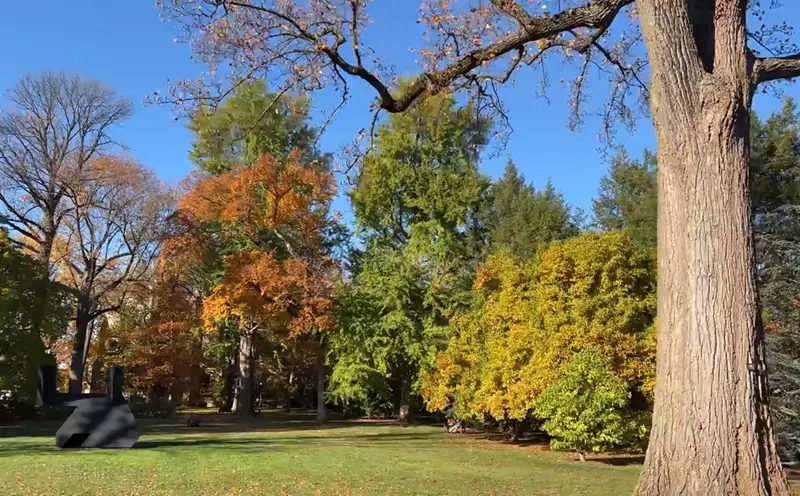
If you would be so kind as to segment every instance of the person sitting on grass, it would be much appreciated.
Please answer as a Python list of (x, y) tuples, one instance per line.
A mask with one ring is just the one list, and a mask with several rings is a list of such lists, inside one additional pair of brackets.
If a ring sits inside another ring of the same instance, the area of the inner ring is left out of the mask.
[(458, 420), (454, 417), (450, 416), (446, 419), (445, 432), (450, 433), (465, 433), (465, 428), (463, 420)]

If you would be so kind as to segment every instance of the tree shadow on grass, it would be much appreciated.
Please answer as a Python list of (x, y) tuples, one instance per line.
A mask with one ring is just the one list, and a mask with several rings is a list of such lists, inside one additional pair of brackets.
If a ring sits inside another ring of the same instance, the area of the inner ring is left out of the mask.
[[(140, 439), (132, 449), (157, 450), (189, 449), (196, 450), (235, 450), (241, 452), (260, 452), (320, 446), (342, 446), (363, 448), (393, 445), (423, 449), (435, 438), (443, 435), (434, 431), (420, 431), (413, 428), (405, 429), (392, 422), (339, 421), (320, 426), (312, 423), (292, 422), (271, 422), (255, 423), (247, 422), (245, 426), (240, 422), (202, 424), (197, 428), (190, 428), (179, 422), (150, 422), (146, 419), (141, 422), (144, 439)], [(59, 449), (52, 444), (38, 438), (54, 436), (58, 424), (47, 427), (39, 425), (37, 429), (16, 434), (37, 438), (32, 440), (19, 439), (12, 442), (3, 443), (0, 435), (0, 457), (20, 455), (55, 455), (75, 452), (68, 449)], [(340, 436), (328, 434), (335, 429), (359, 427), (380, 426), (386, 428), (372, 433), (362, 433), (358, 431)], [(91, 453), (114, 453), (114, 449), (91, 449)], [(275, 432), (297, 432), (297, 435), (275, 436)], [(238, 437), (227, 434), (252, 434), (247, 437)], [(312, 435), (312, 431), (324, 432), (324, 435)]]
[[(399, 425), (392, 420), (349, 420), (333, 415), (330, 422), (320, 425), (315, 423), (315, 412), (302, 412), (282, 413), (271, 412), (252, 417), (240, 417), (233, 414), (203, 413), (184, 414), (178, 413), (166, 418), (136, 418), (143, 434), (229, 433), (322, 430), (343, 428)], [(0, 439), (18, 437), (53, 437), (63, 421), (51, 421), (26, 421), (8, 425), (0, 425)], [(196, 427), (187, 427), (188, 417), (196, 417), (200, 424)]]
[(511, 446), (517, 446), (521, 447), (536, 446), (540, 447), (549, 446), (550, 438), (543, 432), (533, 432), (527, 433), (522, 437), (516, 440), (512, 440), (509, 435), (510, 434), (505, 433), (488, 431), (479, 433), (481, 438), (487, 440)]
[(239, 451), (276, 450), (298, 448), (340, 446), (359, 448), (366, 448), (379, 446), (384, 447), (392, 445), (419, 448), (429, 444), (438, 434), (407, 432), (409, 433), (399, 433), (335, 436), (285, 436), (277, 437), (273, 436), (240, 438), (236, 437), (186, 437), (163, 439), (150, 439), (138, 442), (134, 449), (152, 450), (178, 448), (213, 449), (229, 449)]
[(644, 463), (645, 456), (641, 454), (628, 454), (624, 455), (614, 455), (590, 457), (589, 460), (612, 466), (619, 466), (640, 465)]

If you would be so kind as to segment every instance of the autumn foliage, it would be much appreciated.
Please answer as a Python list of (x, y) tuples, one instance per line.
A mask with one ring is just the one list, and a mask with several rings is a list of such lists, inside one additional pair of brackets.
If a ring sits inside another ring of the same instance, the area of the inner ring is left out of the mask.
[(300, 154), (292, 151), (286, 163), (282, 164), (273, 156), (262, 156), (254, 165), (239, 167), (218, 176), (206, 177), (196, 175), (190, 191), (180, 200), (179, 209), (197, 222), (216, 222), (237, 226), (248, 236), (257, 237), (261, 231), (292, 227), (311, 237), (326, 225), (326, 208), (334, 193), (334, 183), (331, 175), (300, 163)]
[(525, 265), (510, 255), (501, 253), (490, 258), (478, 272), (475, 283), (475, 303), (470, 311), (456, 316), (452, 323), (452, 337), (446, 349), (438, 355), (435, 368), (426, 372), (423, 378), (423, 394), (430, 410), (444, 410), (453, 404), (459, 415), (478, 418), (488, 415), (499, 420), (522, 420), (534, 416), (537, 398), (558, 381), (562, 370), (577, 352), (589, 350), (607, 358), (614, 374), (644, 402), (652, 398), (655, 350), (654, 329), (655, 287), (651, 260), (635, 251), (626, 235), (618, 231), (602, 234), (588, 233), (564, 242), (556, 242)]
[(202, 350), (202, 337), (198, 334), (199, 324), (196, 299), (176, 278), (160, 277), (154, 286), (151, 296), (149, 318), (139, 321), (125, 315), (115, 327), (106, 343), (100, 343), (105, 350), (105, 359), (125, 366), (129, 383), (136, 391), (153, 391), (176, 394), (192, 382), (198, 380), (198, 373), (203, 361)]
[(330, 325), (331, 300), (319, 284), (325, 284), (325, 279), (316, 277), (309, 262), (297, 257), (279, 260), (271, 253), (253, 249), (229, 256), (225, 261), (225, 277), (204, 302), (203, 315), (207, 325), (212, 326), (214, 321), (235, 318), (247, 323), (273, 329), (286, 329), (290, 337), (308, 333), (316, 329), (327, 329)]
[(175, 239), (167, 252), (191, 252), (192, 240), (202, 247), (210, 232), (246, 247), (224, 257), (223, 277), (203, 303), (203, 315), (207, 323), (234, 317), (251, 324), (285, 328), (293, 335), (329, 326), (328, 315), (331, 304), (324, 287), (330, 263), (321, 253), (322, 230), (327, 224), (327, 206), (334, 193), (334, 184), (331, 175), (299, 163), (299, 152), (292, 152), (285, 164), (270, 156), (261, 157), (254, 165), (235, 168), (218, 176), (195, 177), (190, 190), (179, 202), (180, 213), (189, 223), (206, 226), (205, 230), (190, 232)]

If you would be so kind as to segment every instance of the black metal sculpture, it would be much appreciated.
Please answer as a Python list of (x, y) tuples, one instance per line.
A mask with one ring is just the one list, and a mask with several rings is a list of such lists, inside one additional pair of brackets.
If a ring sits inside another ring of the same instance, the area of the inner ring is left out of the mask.
[(56, 386), (57, 369), (53, 366), (42, 366), (39, 371), (37, 404), (41, 406), (74, 407), (75, 409), (56, 433), (56, 445), (61, 448), (76, 448), (80, 447), (99, 448), (132, 448), (140, 434), (136, 420), (122, 394), (123, 382), (123, 369), (119, 367), (109, 367), (107, 371), (107, 393), (81, 394), (58, 393)]

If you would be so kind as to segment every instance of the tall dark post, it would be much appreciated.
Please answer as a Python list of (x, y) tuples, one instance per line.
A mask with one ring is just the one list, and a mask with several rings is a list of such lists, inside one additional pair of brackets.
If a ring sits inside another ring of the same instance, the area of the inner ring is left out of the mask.
[(112, 405), (120, 404), (125, 402), (122, 392), (124, 381), (124, 373), (122, 368), (117, 366), (110, 366), (107, 370), (107, 378), (106, 382), (107, 388), (107, 396)]
[(37, 397), (37, 406), (43, 406), (52, 404), (56, 399), (58, 394), (56, 386), (57, 374), (57, 368), (52, 365), (42, 365), (38, 372)]

